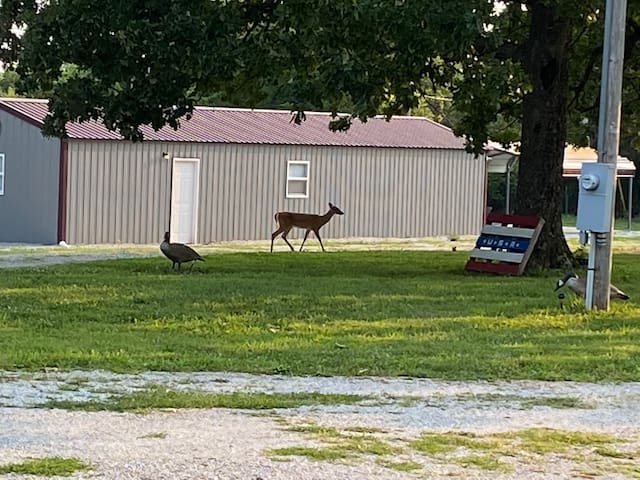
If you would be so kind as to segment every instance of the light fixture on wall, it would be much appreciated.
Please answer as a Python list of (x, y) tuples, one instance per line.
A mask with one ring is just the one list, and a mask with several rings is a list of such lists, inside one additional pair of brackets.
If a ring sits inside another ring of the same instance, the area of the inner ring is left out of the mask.
[(170, 160), (171, 158), (171, 154), (168, 152), (162, 152), (162, 158), (165, 160)]

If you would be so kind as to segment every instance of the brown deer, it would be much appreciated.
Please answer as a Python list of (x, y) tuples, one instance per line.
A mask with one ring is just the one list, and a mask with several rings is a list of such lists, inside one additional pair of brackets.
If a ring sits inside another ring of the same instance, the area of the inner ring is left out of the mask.
[(335, 214), (340, 215), (345, 214), (340, 209), (331, 203), (329, 203), (329, 211), (323, 215), (286, 212), (279, 212), (275, 214), (275, 219), (278, 223), (279, 227), (276, 231), (272, 233), (271, 252), (273, 251), (273, 246), (274, 240), (278, 235), (282, 234), (282, 239), (285, 241), (292, 251), (294, 251), (293, 247), (286, 238), (287, 235), (293, 227), (304, 228), (306, 232), (300, 248), (301, 252), (305, 242), (310, 232), (313, 231), (320, 243), (323, 253), (325, 250), (319, 234), (320, 228), (326, 224)]

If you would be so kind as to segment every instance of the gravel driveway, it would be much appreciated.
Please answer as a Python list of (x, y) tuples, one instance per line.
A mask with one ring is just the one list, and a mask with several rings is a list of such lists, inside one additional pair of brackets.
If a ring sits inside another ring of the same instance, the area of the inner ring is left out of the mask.
[[(51, 372), (34, 375), (0, 371), (0, 463), (18, 462), (26, 458), (51, 456), (78, 457), (93, 467), (68, 478), (149, 479), (320, 479), (481, 478), (638, 478), (637, 460), (640, 456), (640, 383), (596, 384), (566, 382), (446, 382), (407, 378), (290, 377), (225, 373), (169, 373), (149, 372), (136, 375), (119, 375), (107, 372)], [(48, 399), (85, 400), (132, 391), (150, 385), (207, 392), (306, 392), (359, 394), (373, 397), (359, 405), (335, 405), (261, 411), (218, 409), (157, 410), (146, 414), (70, 411), (37, 407)], [(565, 431), (600, 432), (620, 439), (607, 447), (616, 454), (596, 455), (596, 445), (586, 445), (576, 450), (544, 454), (499, 452), (500, 460), (510, 466), (506, 471), (477, 468), (458, 461), (463, 452), (435, 456), (422, 454), (408, 445), (424, 432), (467, 432), (482, 436), (543, 427)], [(276, 455), (270, 450), (287, 447), (327, 447), (327, 440), (290, 430), (299, 425), (333, 427), (347, 435), (361, 435), (365, 431), (399, 450), (393, 454), (377, 455), (358, 452), (343, 461), (314, 461), (305, 456)], [(412, 461), (415, 469), (404, 473), (393, 466)], [(561, 399), (570, 404), (568, 408), (552, 406)], [(16, 474), (0, 478), (19, 478)]]

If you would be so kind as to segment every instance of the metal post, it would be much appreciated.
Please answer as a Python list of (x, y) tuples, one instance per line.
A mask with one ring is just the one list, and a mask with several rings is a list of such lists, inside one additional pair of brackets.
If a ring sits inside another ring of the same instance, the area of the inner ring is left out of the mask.
[(513, 167), (518, 160), (520, 158), (514, 154), (507, 162), (506, 169), (506, 198), (505, 213), (510, 214), (511, 206), (510, 208), (511, 186), (511, 175)]
[(597, 233), (589, 236), (589, 252), (587, 272), (585, 291), (585, 305), (586, 309), (591, 310), (593, 307), (594, 283), (594, 277), (593, 273), (595, 269), (596, 245), (596, 237)]
[(510, 214), (510, 199), (511, 189), (510, 185), (511, 169), (511, 163), (510, 159), (507, 163), (506, 178), (506, 197), (505, 212), (507, 215)]
[(632, 202), (633, 196), (632, 198), (633, 186), (633, 177), (629, 177), (629, 182), (628, 203), (628, 228), (629, 232), (631, 230), (632, 218)]
[[(618, 155), (621, 94), (622, 84), (625, 26), (627, 0), (607, 0), (606, 5), (602, 69), (602, 79), (600, 97), (600, 109), (598, 137), (598, 162), (617, 164)], [(613, 222), (611, 220), (608, 232), (597, 232), (591, 236), (591, 242), (595, 242), (594, 262), (593, 269), (588, 271), (587, 280), (589, 286), (589, 275), (593, 275), (593, 306), (599, 309), (608, 310), (609, 306), (609, 290), (611, 270), (612, 251), (611, 247)], [(610, 206), (610, 219), (613, 219), (614, 201)], [(609, 187), (614, 188), (615, 184)]]

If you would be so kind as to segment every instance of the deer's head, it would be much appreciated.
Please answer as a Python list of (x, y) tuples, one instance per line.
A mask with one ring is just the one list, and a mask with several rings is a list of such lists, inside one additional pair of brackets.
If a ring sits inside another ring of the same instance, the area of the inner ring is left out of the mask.
[(342, 211), (336, 206), (331, 203), (329, 203), (329, 207), (332, 213), (333, 212), (335, 214), (342, 215), (345, 213)]

